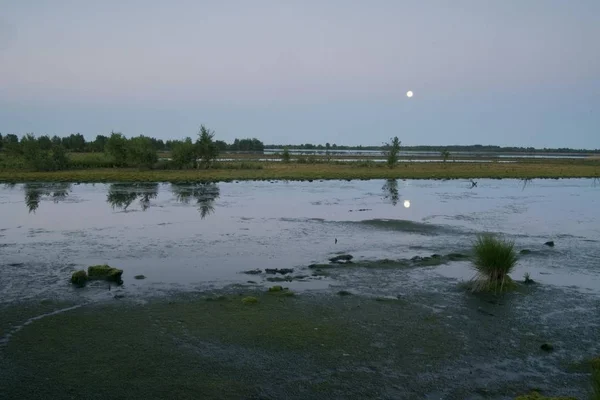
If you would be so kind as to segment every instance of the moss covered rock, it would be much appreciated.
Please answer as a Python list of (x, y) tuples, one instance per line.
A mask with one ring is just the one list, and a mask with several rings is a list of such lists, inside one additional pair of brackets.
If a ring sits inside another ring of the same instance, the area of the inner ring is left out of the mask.
[(277, 286), (273, 286), (268, 289), (269, 292), (279, 292), (283, 291), (283, 287), (279, 285), (275, 285)]
[(80, 270), (73, 273), (71, 279), (71, 283), (79, 287), (83, 287), (86, 283), (88, 279), (88, 276), (85, 270)]
[(122, 283), (121, 277), (123, 272), (123, 270), (111, 267), (107, 265), (97, 265), (88, 267), (88, 273), (89, 279), (103, 279), (109, 281), (118, 283)]
[(258, 303), (258, 299), (256, 297), (248, 296), (243, 298), (242, 301), (245, 304), (254, 304)]
[(515, 400), (577, 400), (576, 398), (572, 397), (547, 397), (540, 394), (539, 392), (534, 391), (530, 393), (530, 394), (518, 396)]

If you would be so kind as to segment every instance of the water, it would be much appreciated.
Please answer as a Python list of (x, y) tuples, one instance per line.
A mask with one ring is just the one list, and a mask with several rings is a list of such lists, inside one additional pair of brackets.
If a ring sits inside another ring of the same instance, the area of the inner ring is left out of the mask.
[[(84, 291), (73, 290), (68, 280), (73, 271), (95, 264), (107, 263), (124, 270), (124, 287), (111, 289), (142, 296), (163, 291), (195, 290), (254, 280), (261, 284), (264, 278), (240, 273), (255, 268), (294, 268), (296, 274), (308, 274), (308, 264), (325, 262), (338, 252), (350, 253), (358, 260), (396, 259), (454, 252), (467, 252), (476, 234), (485, 231), (498, 232), (516, 241), (517, 250), (530, 249), (533, 253), (522, 258), (512, 277), (520, 279), (526, 271), (540, 283), (561, 287), (574, 287), (583, 292), (600, 293), (600, 189), (591, 179), (521, 181), (513, 180), (479, 180), (476, 188), (466, 181), (395, 180), (302, 182), (252, 182), (205, 184), (23, 184), (0, 187), (0, 303), (40, 297), (67, 298), (71, 296), (105, 295), (107, 284), (97, 282)], [(468, 279), (472, 274), (467, 261), (407, 271), (405, 278), (418, 284), (432, 277), (443, 279)], [(314, 279), (290, 284), (296, 289), (325, 289), (337, 283), (335, 278)], [(365, 276), (358, 270), (342, 278), (363, 281)], [(542, 244), (549, 240), (557, 242), (553, 249)], [(141, 274), (147, 276), (143, 281), (132, 278)], [(383, 271), (377, 279), (389, 279)]]

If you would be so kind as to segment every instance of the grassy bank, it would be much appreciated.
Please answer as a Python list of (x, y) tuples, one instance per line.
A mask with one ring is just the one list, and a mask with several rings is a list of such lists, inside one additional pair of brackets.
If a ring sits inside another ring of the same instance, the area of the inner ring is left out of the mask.
[(77, 182), (106, 182), (119, 181), (123, 182), (156, 181), (174, 182), (181, 181), (220, 181), (243, 180), (307, 180), (330, 179), (456, 179), (485, 178), (595, 178), (600, 177), (600, 161), (589, 161), (553, 162), (483, 163), (401, 163), (392, 170), (383, 165), (358, 163), (350, 164), (304, 164), (260, 163), (248, 164), (222, 163), (220, 167), (206, 170), (144, 170), (121, 168), (89, 169), (46, 172), (34, 172), (19, 170), (8, 170), (0, 171), (0, 182), (62, 181)]

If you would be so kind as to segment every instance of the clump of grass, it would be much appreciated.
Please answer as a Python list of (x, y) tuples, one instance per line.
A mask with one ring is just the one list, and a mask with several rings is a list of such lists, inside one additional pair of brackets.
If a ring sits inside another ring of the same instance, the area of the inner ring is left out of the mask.
[(515, 251), (513, 242), (497, 238), (490, 234), (484, 234), (478, 236), (473, 248), (474, 259), (473, 264), (477, 274), (473, 281), (472, 286), (472, 291), (502, 291), (507, 289), (513, 285), (512, 279), (507, 275), (512, 271), (516, 264), (518, 259)]
[(600, 357), (596, 357), (591, 361), (592, 373), (591, 380), (592, 378), (592, 391), (591, 400), (600, 400)]

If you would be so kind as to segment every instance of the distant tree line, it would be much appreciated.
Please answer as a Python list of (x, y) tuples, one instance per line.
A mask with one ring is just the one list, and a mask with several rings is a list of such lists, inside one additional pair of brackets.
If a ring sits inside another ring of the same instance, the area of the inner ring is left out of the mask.
[[(78, 133), (63, 137), (43, 135), (36, 138), (42, 150), (49, 150), (54, 146), (61, 146), (68, 152), (104, 152), (108, 141), (111, 135), (97, 135), (95, 139), (88, 142), (82, 134)], [(220, 151), (236, 151), (261, 152), (265, 149), (263, 142), (255, 138), (246, 138), (244, 139), (235, 139), (233, 143), (229, 144), (220, 140), (216, 140), (215, 143)], [(8, 134), (2, 135), (0, 132), (0, 150), (12, 151), (13, 150), (18, 151), (22, 139), (34, 134), (25, 135), (21, 138), (14, 134)], [(147, 138), (150, 145), (155, 151), (162, 152), (171, 151), (174, 146), (183, 140), (164, 140), (145, 136), (139, 136)]]
[[(72, 134), (63, 138), (56, 136), (50, 137), (46, 135), (37, 137), (32, 134), (27, 134), (20, 138), (14, 134), (0, 135), (0, 151), (12, 161), (11, 166), (22, 166), (39, 171), (63, 170), (72, 167), (135, 167), (152, 168), (156, 166), (159, 160), (158, 152), (170, 152), (171, 160), (164, 160), (164, 168), (209, 168), (216, 159), (221, 151), (235, 151), (262, 152), (264, 145), (259, 139), (237, 139), (231, 144), (214, 139), (214, 132), (202, 125), (195, 142), (189, 137), (182, 140), (170, 140), (166, 141), (141, 135), (136, 137), (128, 138), (118, 132), (111, 132), (110, 136), (97, 135), (94, 141), (86, 141), (82, 134)], [(69, 157), (67, 153), (101, 153), (99, 157), (78, 160), (74, 157)]]

